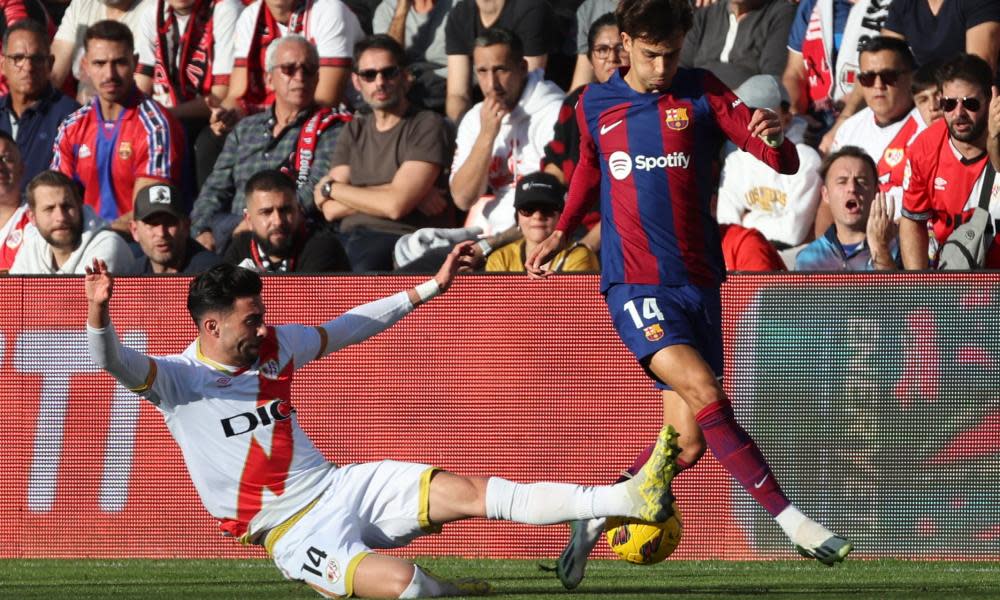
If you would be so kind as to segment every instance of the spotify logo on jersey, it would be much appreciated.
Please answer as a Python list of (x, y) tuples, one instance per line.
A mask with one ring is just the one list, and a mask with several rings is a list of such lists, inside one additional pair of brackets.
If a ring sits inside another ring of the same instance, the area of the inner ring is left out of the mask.
[(630, 155), (623, 151), (616, 151), (611, 154), (608, 160), (608, 163), (611, 174), (616, 180), (622, 180), (629, 176), (632, 170), (632, 159)]

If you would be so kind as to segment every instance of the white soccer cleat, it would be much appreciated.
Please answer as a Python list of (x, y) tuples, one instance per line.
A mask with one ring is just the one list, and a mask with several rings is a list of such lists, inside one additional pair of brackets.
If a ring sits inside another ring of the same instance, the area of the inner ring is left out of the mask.
[(824, 565), (831, 566), (843, 561), (853, 548), (853, 544), (845, 538), (838, 536), (823, 526), (810, 519), (807, 519), (799, 525), (792, 539), (797, 551), (804, 557), (816, 559)]
[(589, 555), (603, 535), (606, 519), (602, 518), (597, 519), (581, 520), (570, 522), (569, 525), (571, 534), (568, 542), (557, 562), (556, 569), (557, 576), (564, 587), (571, 590), (577, 587), (584, 577), (586, 565)]

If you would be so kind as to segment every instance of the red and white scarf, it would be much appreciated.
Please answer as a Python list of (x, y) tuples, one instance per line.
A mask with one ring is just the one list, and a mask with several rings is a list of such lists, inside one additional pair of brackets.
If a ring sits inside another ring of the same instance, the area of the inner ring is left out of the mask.
[(214, 53), (213, 16), (215, 0), (196, 0), (184, 31), (179, 33), (177, 19), (173, 9), (162, 0), (158, 0), (156, 15), (157, 40), (153, 78), (155, 96), (169, 95), (170, 106), (176, 106), (199, 95), (209, 96), (213, 84), (212, 69)]
[(320, 135), (328, 128), (337, 122), (346, 123), (352, 120), (351, 114), (337, 111), (327, 108), (319, 108), (313, 114), (303, 125), (300, 131), (295, 150), (280, 170), (295, 180), (297, 188), (306, 184), (312, 163), (314, 159)]

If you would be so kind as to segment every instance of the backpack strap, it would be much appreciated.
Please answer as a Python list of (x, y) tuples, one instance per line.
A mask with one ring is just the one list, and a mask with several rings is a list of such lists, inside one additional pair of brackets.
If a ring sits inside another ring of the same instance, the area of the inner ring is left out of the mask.
[(978, 207), (988, 211), (990, 203), (992, 190), (994, 186), (995, 180), (997, 174), (992, 164), (991, 160), (987, 158), (979, 200)]

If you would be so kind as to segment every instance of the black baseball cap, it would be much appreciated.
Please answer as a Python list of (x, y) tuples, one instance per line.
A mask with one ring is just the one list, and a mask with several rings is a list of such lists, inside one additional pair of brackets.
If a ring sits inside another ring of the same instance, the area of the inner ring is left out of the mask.
[(562, 210), (564, 206), (564, 197), (566, 193), (566, 188), (554, 175), (543, 172), (536, 172), (524, 176), (517, 183), (515, 192), (514, 205), (515, 209), (527, 206), (543, 207), (552, 208), (558, 211)]
[(154, 183), (139, 190), (134, 201), (133, 218), (137, 220), (143, 220), (159, 213), (167, 213), (179, 219), (184, 219), (189, 217), (179, 190), (173, 185), (166, 183)]

